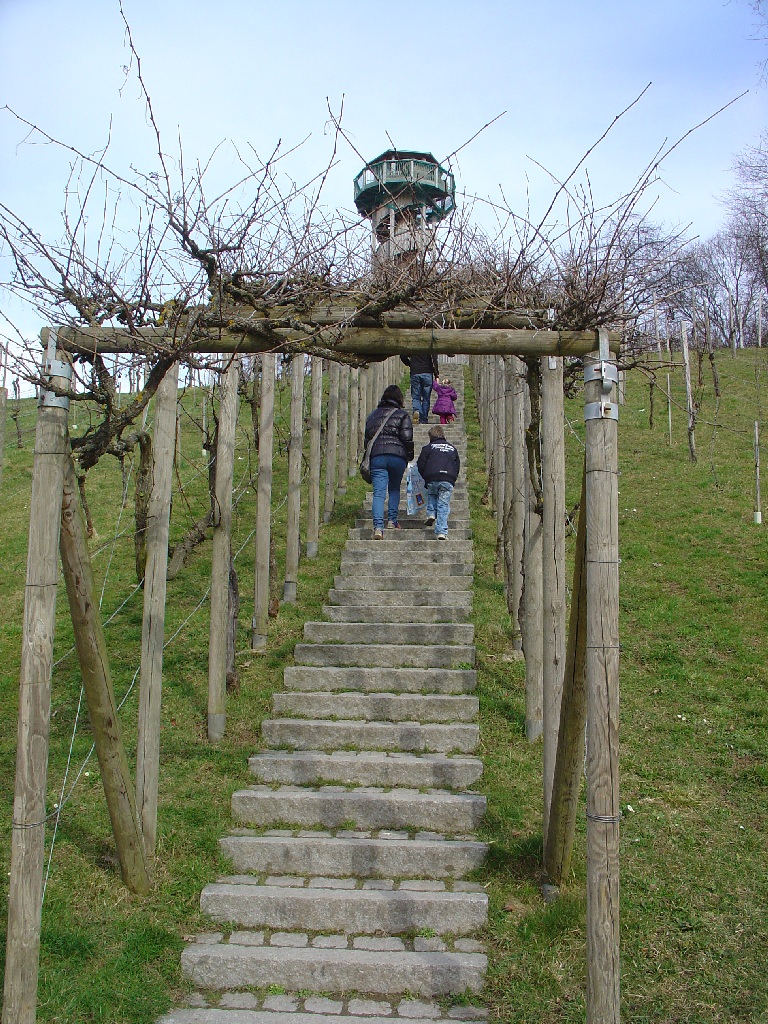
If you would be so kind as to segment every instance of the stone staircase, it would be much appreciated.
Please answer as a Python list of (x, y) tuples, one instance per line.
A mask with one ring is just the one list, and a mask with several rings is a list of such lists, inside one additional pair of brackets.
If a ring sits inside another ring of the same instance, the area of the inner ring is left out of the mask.
[[(485, 811), (485, 798), (470, 789), (482, 773), (482, 763), (471, 755), (477, 744), (473, 627), (465, 622), (471, 610), (473, 557), (464, 469), (463, 380), (456, 380), (458, 421), (444, 430), (462, 453), (462, 474), (455, 488), (447, 542), (437, 542), (422, 513), (406, 518), (403, 498), (400, 531), (386, 530), (383, 542), (373, 542), (369, 496), (362, 517), (352, 529), (324, 613), (326, 621), (305, 623), (304, 642), (295, 646), (295, 664), (285, 669), (284, 690), (273, 697), (273, 717), (262, 724), (264, 749), (249, 759), (255, 784), (232, 795), (232, 816), (241, 826), (220, 841), (234, 873), (204, 887), (200, 905), (218, 930), (197, 937), (182, 953), (182, 971), (196, 989), (190, 1006), (167, 1013), (159, 1024), (379, 1024), (396, 1020), (450, 1022), (485, 1019), (487, 1012), (464, 997), (481, 992), (487, 960), (475, 935), (487, 919), (487, 898), (481, 885), (463, 880), (483, 862), (488, 848), (473, 835)], [(416, 425), (416, 454), (427, 440), (428, 425)]]

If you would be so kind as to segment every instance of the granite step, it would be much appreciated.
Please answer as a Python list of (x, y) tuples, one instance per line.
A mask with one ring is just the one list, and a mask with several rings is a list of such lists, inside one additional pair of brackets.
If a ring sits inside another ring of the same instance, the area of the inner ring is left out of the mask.
[(447, 891), (442, 880), (405, 880), (399, 883), (389, 880), (396, 888), (383, 888), (385, 881), (377, 881), (374, 888), (355, 888), (356, 878), (322, 878), (306, 880), (299, 877), (277, 876), (272, 884), (258, 884), (251, 875), (225, 877), (204, 887), (200, 899), (200, 909), (214, 922), (245, 929), (311, 932), (335, 932), (350, 935), (375, 935), (382, 932), (394, 937), (420, 930), (429, 930), (440, 936), (470, 934), (483, 926), (487, 915), (487, 896), (480, 885), (472, 892), (465, 882), (461, 891)]
[(471, 669), (377, 668), (341, 667), (289, 666), (284, 669), (284, 685), (287, 690), (316, 691), (357, 690), (363, 692), (461, 693), (472, 692), (476, 687), (476, 671)]
[(314, 788), (284, 785), (277, 788), (254, 786), (233, 792), (231, 803), (233, 817), (244, 824), (266, 826), (279, 822), (294, 825), (335, 829), (354, 823), (355, 829), (393, 829), (426, 830), (443, 833), (462, 834), (472, 832), (479, 824), (485, 812), (486, 798), (477, 793), (456, 793), (446, 790), (432, 790), (425, 792), (415, 789), (396, 788), (387, 790), (377, 787), (348, 787), (331, 785)]
[(421, 646), (413, 644), (305, 644), (296, 644), (294, 655), (295, 663), (305, 665), (379, 667), (383, 668), (392, 667), (449, 668), (473, 667), (475, 663), (475, 647), (457, 644)]
[(473, 595), (463, 582), (456, 582), (465, 578), (459, 577), (445, 584), (441, 581), (438, 590), (415, 592), (384, 589), (378, 591), (361, 589), (356, 591), (353, 587), (329, 590), (328, 600), (334, 606), (354, 605), (361, 607), (406, 608), (412, 611), (410, 621), (419, 621), (420, 608), (435, 607), (462, 609), (468, 617), (472, 609)]
[(375, 595), (385, 591), (393, 591), (405, 601), (431, 592), (437, 595), (448, 589), (452, 591), (463, 591), (468, 594), (472, 594), (473, 576), (471, 569), (459, 571), (464, 568), (445, 564), (436, 568), (441, 571), (433, 573), (430, 567), (429, 587), (416, 588), (412, 571), (406, 574), (404, 566), (396, 566), (385, 568), (375, 574), (359, 572), (341, 574), (334, 576), (334, 587), (332, 591), (359, 591)]
[(181, 957), (183, 974), (194, 984), (204, 989), (221, 990), (278, 985), (290, 991), (307, 991), (333, 993), (354, 991), (387, 995), (408, 993), (431, 997), (481, 990), (487, 963), (485, 955), (477, 953), (425, 952), (268, 946), (255, 946), (231, 941), (218, 943), (197, 942), (185, 948)]
[(394, 623), (412, 623), (416, 620), (422, 623), (438, 623), (463, 622), (466, 618), (469, 610), (466, 605), (458, 607), (423, 605), (416, 606), (388, 605), (376, 604), (358, 604), (324, 605), (322, 610), (325, 617), (332, 622), (365, 623), (383, 622)]
[(282, 751), (268, 750), (252, 756), (249, 760), (249, 770), (260, 782), (315, 786), (321, 783), (335, 783), (343, 785), (427, 788), (436, 788), (450, 790), (466, 790), (482, 776), (482, 761), (476, 758), (428, 754), (420, 755), (373, 751), (369, 752), (341, 751)]
[(318, 749), (330, 751), (348, 747), (360, 750), (447, 753), (471, 753), (476, 749), (479, 738), (479, 730), (477, 724), (445, 724), (409, 722), (378, 722), (288, 719), (266, 719), (262, 725), (263, 740), (268, 747), (284, 749)]
[(461, 623), (425, 624), (415, 622), (399, 624), (391, 624), (384, 621), (377, 623), (345, 624), (341, 625), (331, 622), (309, 621), (304, 624), (304, 640), (310, 643), (336, 643), (359, 644), (365, 643), (388, 644), (432, 644), (445, 645), (452, 644), (471, 645), (474, 640), (474, 625)]
[(335, 834), (314, 831), (310, 833), (273, 830), (262, 835), (243, 830), (219, 840), (221, 850), (238, 872), (311, 876), (353, 876), (359, 878), (460, 878), (481, 866), (488, 852), (487, 844), (473, 840), (449, 840), (439, 837), (428, 839), (402, 831), (384, 830), (371, 834), (340, 831)]
[(352, 720), (384, 722), (401, 722), (405, 721), (454, 723), (471, 722), (475, 720), (478, 712), (478, 698), (470, 695), (446, 695), (440, 694), (327, 692), (276, 692), (272, 699), (273, 714), (281, 718)]
[[(462, 1021), (481, 1021), (487, 1018), (478, 1016), (477, 1008), (461, 1004), (451, 1008), (447, 1017), (442, 1016), (439, 1005), (409, 998), (402, 1000), (403, 1016), (393, 1016), (391, 1003), (385, 1002), (381, 1005), (369, 999), (349, 999), (348, 1006), (363, 1008), (364, 1016), (349, 1012), (342, 1013), (344, 999), (333, 1000), (323, 997), (308, 997), (302, 1000), (292, 996), (268, 996), (264, 1002), (270, 1006), (294, 1005), (303, 1002), (307, 1012), (282, 1009), (249, 1009), (242, 1007), (193, 1007), (174, 1010), (160, 1019), (158, 1024), (391, 1024), (398, 1021), (402, 1024), (413, 1024), (415, 1012), (420, 1019), (428, 1018), (430, 1024), (458, 1024)], [(251, 993), (234, 993), (228, 1001), (234, 1004), (257, 1001)], [(331, 1005), (331, 1014), (323, 1013), (319, 1008)], [(383, 1016), (375, 1012), (376, 1006), (384, 1012)]]

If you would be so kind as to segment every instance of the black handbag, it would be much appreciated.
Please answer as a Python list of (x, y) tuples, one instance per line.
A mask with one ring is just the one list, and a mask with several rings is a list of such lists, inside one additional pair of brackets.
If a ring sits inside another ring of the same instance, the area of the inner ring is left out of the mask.
[(362, 459), (359, 466), (360, 475), (364, 481), (369, 484), (372, 482), (370, 463), (371, 451), (374, 443), (383, 429), (386, 423), (392, 415), (397, 410), (393, 407), (383, 419), (378, 429), (366, 446)]

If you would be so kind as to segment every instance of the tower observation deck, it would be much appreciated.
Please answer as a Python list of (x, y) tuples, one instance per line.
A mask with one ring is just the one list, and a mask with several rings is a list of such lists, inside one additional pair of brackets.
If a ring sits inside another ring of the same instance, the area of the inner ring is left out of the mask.
[(455, 180), (453, 174), (441, 166), (431, 154), (418, 151), (388, 150), (366, 165), (354, 179), (354, 200), (358, 212), (371, 220), (376, 261), (393, 260), (426, 250), (432, 242), (436, 225), (453, 211), (455, 204)]

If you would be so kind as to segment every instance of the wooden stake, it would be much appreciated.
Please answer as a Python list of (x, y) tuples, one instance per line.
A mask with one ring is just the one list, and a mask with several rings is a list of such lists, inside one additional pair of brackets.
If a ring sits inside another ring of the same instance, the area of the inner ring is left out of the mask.
[(178, 364), (174, 364), (167, 372), (155, 395), (154, 452), (153, 484), (149, 502), (144, 588), (136, 776), (136, 795), (147, 857), (154, 857), (157, 829), (162, 678), (168, 539), (175, 437), (178, 378)]
[(350, 369), (348, 365), (340, 365), (339, 370), (339, 440), (338, 449), (337, 496), (345, 495), (348, 475), (349, 451), (349, 391)]
[[(587, 621), (586, 679), (588, 700), (587, 738), (587, 1024), (618, 1024), (620, 1017), (619, 898), (619, 642), (618, 617), (619, 571), (618, 546), (618, 424), (610, 412), (619, 408), (606, 402), (608, 379), (599, 376), (585, 385), (587, 545), (586, 549)], [(585, 359), (585, 374), (591, 363), (610, 367), (606, 340), (599, 353)]]
[(360, 444), (360, 435), (359, 431), (360, 423), (360, 372), (358, 368), (352, 368), (350, 372), (350, 399), (349, 422), (349, 453), (348, 476), (353, 477), (357, 474), (359, 461), (361, 454), (359, 450)]
[(265, 353), (262, 358), (262, 371), (259, 440), (259, 470), (257, 496), (256, 547), (254, 595), (254, 612), (251, 643), (252, 650), (263, 650), (267, 643), (270, 593), (270, 550), (271, 528), (272, 464), (274, 427), (274, 408), (276, 356), (272, 353)]
[[(41, 395), (37, 421), (30, 505), (30, 519), (20, 672), (15, 791), (13, 808), (3, 1009), (3, 1024), (34, 1024), (36, 1013), (43, 876), (52, 661), (59, 562), (58, 554), (65, 460), (68, 456), (67, 401), (46, 390)], [(71, 377), (71, 368), (59, 360), (54, 333), (45, 358), (43, 372), (55, 387), (66, 391)]]
[(696, 413), (693, 401), (688, 340), (685, 323), (681, 323), (681, 342), (683, 358), (688, 422), (688, 438), (690, 458), (694, 464), (697, 460), (695, 437), (695, 427)]
[(329, 368), (329, 390), (326, 439), (325, 493), (323, 519), (325, 523), (329, 522), (334, 508), (335, 498), (337, 467), (339, 380), (339, 363), (331, 362)]
[[(523, 649), (525, 657), (526, 679), (526, 735), (529, 742), (533, 742), (541, 736), (543, 727), (543, 632), (542, 626), (543, 594), (541, 569), (542, 563), (542, 520), (537, 508), (537, 495), (531, 475), (529, 463), (526, 457), (525, 468), (525, 489), (526, 497), (524, 551), (524, 578), (521, 604), (523, 608)], [(530, 401), (527, 401), (526, 421), (530, 422)]]
[(94, 585), (87, 536), (82, 514), (78, 483), (71, 455), (65, 462), (61, 518), (60, 551), (76, 645), (88, 707), (91, 728), (123, 880), (130, 891), (143, 895), (149, 891), (150, 881), (144, 854), (144, 844), (137, 811), (134, 786), (123, 741), (117, 705), (114, 694), (107, 650)]
[(586, 476), (583, 472), (574, 561), (573, 583), (566, 654), (556, 760), (553, 782), (550, 815), (544, 850), (544, 867), (551, 884), (560, 885), (569, 873), (576, 826), (576, 816), (583, 765), (587, 699), (585, 680), (586, 646), (586, 575), (584, 571), (586, 540)]
[(0, 487), (2, 484), (2, 478), (4, 462), (5, 439), (6, 433), (7, 405), (7, 390), (4, 386), (0, 388)]
[(512, 491), (510, 520), (511, 530), (510, 538), (512, 569), (510, 588), (511, 605), (510, 610), (513, 620), (513, 648), (522, 651), (522, 625), (520, 611), (523, 581), (524, 534), (526, 510), (526, 490), (525, 483), (527, 466), (525, 455), (525, 401), (524, 364), (517, 356), (508, 357), (512, 408), (511, 417), (508, 421), (508, 444), (510, 451), (511, 467), (510, 482)]
[(290, 436), (289, 440), (286, 551), (285, 577), (283, 595), (283, 600), (292, 603), (296, 601), (300, 552), (300, 529), (303, 421), (304, 355), (298, 355), (292, 359), (291, 368)]
[(754, 523), (760, 525), (762, 522), (761, 488), (760, 481), (760, 451), (759, 428), (759, 421), (754, 421), (754, 448), (755, 470), (755, 500)]
[(321, 449), (323, 368), (322, 357), (313, 356), (311, 362), (310, 434), (309, 471), (309, 483), (307, 509), (307, 537), (306, 552), (308, 558), (315, 558), (318, 554), (320, 511)]
[(559, 722), (562, 699), (565, 650), (565, 468), (563, 366), (562, 359), (552, 356), (541, 358), (542, 388), (542, 481), (543, 501), (542, 524), (543, 675), (543, 824), (545, 845), (547, 837), (558, 739)]
[(239, 359), (234, 357), (221, 378), (218, 432), (215, 460), (215, 489), (214, 493), (208, 669), (208, 706), (207, 733), (209, 742), (216, 743), (224, 737), (226, 725), (227, 642), (229, 634), (232, 503), (235, 440), (238, 404)]

